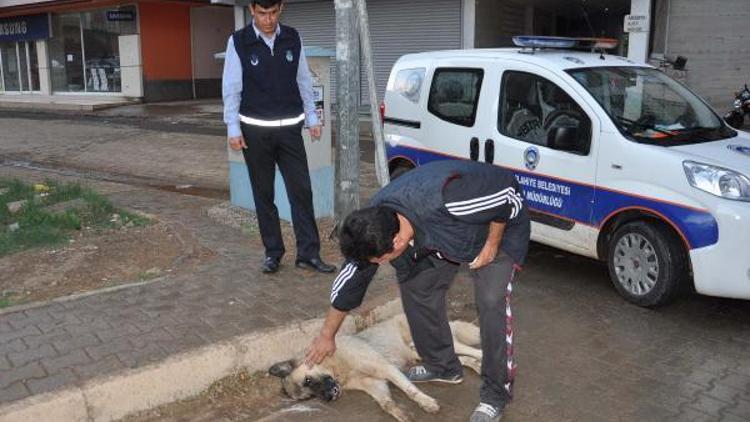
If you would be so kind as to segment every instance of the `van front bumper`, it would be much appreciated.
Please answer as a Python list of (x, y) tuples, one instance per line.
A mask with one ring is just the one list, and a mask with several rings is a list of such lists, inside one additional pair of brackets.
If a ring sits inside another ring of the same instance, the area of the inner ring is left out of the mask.
[(718, 224), (719, 238), (717, 243), (707, 247), (691, 250), (690, 255), (696, 291), (704, 295), (742, 299), (750, 299), (750, 203), (723, 200), (717, 205), (716, 211), (712, 213)]

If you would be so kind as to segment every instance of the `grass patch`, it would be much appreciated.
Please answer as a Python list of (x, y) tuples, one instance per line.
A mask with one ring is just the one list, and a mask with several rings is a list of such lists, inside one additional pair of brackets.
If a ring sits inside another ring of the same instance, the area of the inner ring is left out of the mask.
[(23, 301), (15, 297), (18, 294), (14, 292), (5, 291), (0, 293), (0, 309), (1, 309), (20, 304)]
[[(0, 207), (0, 256), (35, 247), (59, 245), (68, 242), (74, 234), (84, 229), (98, 230), (119, 228), (123, 226), (146, 226), (149, 220), (115, 208), (108, 199), (90, 189), (75, 183), (60, 183), (52, 181), (32, 185), (16, 180), (0, 179)], [(8, 204), (18, 201), (26, 201), (19, 213), (12, 214), (8, 208)], [(56, 204), (64, 204), (58, 209), (49, 209)]]

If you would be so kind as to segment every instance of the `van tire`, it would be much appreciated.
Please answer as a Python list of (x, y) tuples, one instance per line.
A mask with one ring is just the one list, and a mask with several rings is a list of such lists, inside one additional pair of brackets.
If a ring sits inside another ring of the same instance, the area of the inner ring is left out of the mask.
[(609, 243), (607, 260), (610, 277), (616, 289), (627, 300), (642, 307), (655, 307), (667, 304), (676, 298), (685, 288), (688, 271), (686, 254), (680, 239), (673, 231), (662, 223), (654, 222), (635, 221), (624, 225), (615, 232)]
[(394, 180), (401, 176), (407, 172), (413, 169), (413, 167), (402, 164), (401, 164), (397, 166), (390, 172), (390, 180)]

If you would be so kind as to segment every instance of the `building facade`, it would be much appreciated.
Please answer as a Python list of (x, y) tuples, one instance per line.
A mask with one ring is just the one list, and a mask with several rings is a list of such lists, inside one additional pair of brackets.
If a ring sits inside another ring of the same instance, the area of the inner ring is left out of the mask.
[[(139, 98), (148, 101), (219, 97), (222, 63), (215, 54), (223, 51), (230, 32), (247, 24), (251, 18), (247, 9), (248, 0), (6, 0), (0, 2), (0, 95), (70, 94), (113, 95)], [(382, 97), (392, 64), (403, 54), (431, 50), (502, 47), (512, 46), (511, 36), (521, 34), (612, 37), (621, 40), (615, 53), (657, 65), (681, 55), (688, 59), (686, 70), (675, 75), (718, 108), (728, 108), (734, 91), (750, 80), (750, 49), (745, 24), (750, 18), (750, 1), (744, 0), (466, 0), (367, 0), (378, 94)], [(283, 22), (299, 29), (306, 45), (335, 50), (335, 13), (333, 0), (286, 0)], [(641, 16), (648, 23), (637, 32), (624, 33), (625, 15)], [(366, 82), (362, 77), (360, 97), (364, 108), (369, 103)]]
[(212, 5), (207, 1), (119, 0), (81, 0), (35, 1), (7, 0), (0, 9), (0, 93), (7, 95), (63, 94), (68, 95), (110, 95), (142, 99), (148, 101), (212, 97), (220, 96), (221, 64), (213, 55), (224, 50), (227, 37), (234, 27), (232, 8)]
[[(750, 18), (750, 0), (586, 0), (463, 0), (367, 0), (378, 92), (381, 99), (391, 66), (402, 54), (442, 49), (512, 47), (512, 35), (524, 34), (567, 36), (591, 36), (616, 38), (620, 40), (619, 47), (612, 53), (623, 55), (637, 61), (648, 61), (656, 65), (680, 55), (688, 59), (686, 70), (674, 74), (699, 94), (721, 109), (731, 104), (733, 92), (750, 79), (750, 49), (745, 24)], [(335, 13), (333, 0), (287, 0), (282, 21), (299, 29), (307, 44), (335, 50)], [(238, 27), (250, 21), (246, 8), (250, 0), (213, 0), (220, 3), (236, 5), (235, 20)], [(625, 15), (639, 15), (648, 21), (644, 31), (626, 33), (624, 27)], [(368, 103), (366, 83), (362, 77), (361, 103), (365, 108)]]

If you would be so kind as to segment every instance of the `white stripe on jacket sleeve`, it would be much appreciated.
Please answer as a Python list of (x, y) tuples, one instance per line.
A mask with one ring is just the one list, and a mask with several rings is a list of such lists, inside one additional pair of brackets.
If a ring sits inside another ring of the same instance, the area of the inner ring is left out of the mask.
[(523, 207), (521, 198), (514, 188), (510, 187), (502, 190), (494, 194), (485, 196), (478, 198), (462, 201), (446, 203), (446, 207), (451, 214), (456, 216), (460, 216), (473, 214), (503, 205), (509, 202), (512, 206), (510, 218), (515, 218)]
[(352, 278), (358, 267), (353, 263), (348, 263), (342, 270), (334, 281), (332, 288), (331, 297), (331, 302), (333, 303), (338, 295), (339, 291), (341, 290), (348, 280)]

